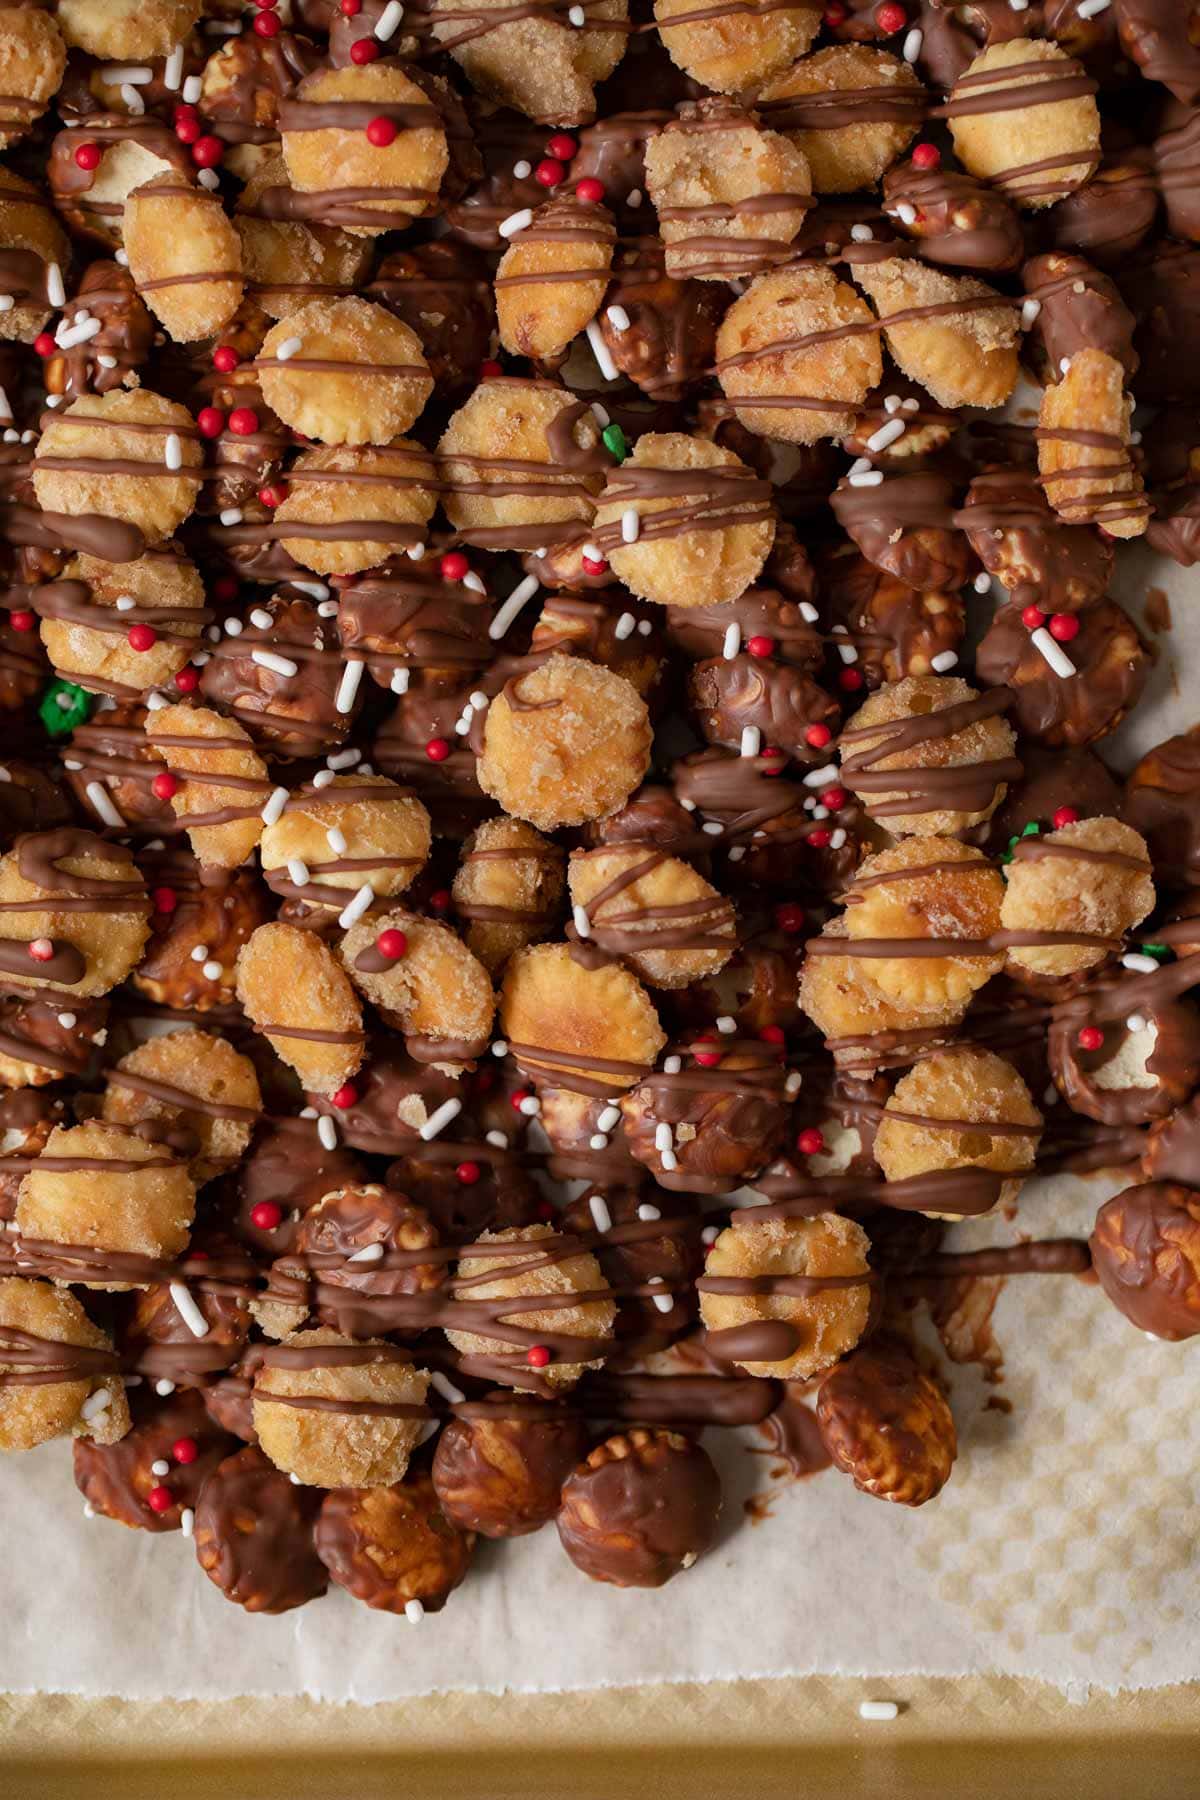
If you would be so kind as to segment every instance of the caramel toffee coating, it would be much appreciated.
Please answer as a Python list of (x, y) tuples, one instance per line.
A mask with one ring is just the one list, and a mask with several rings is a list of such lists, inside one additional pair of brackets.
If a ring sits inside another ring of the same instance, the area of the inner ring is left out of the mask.
[(439, 1434), (432, 1467), (432, 1481), (444, 1514), (461, 1529), (492, 1538), (509, 1538), (538, 1530), (558, 1513), (563, 1483), (584, 1454), (586, 1443), (584, 1423), (577, 1413), (540, 1402), (516, 1417), (506, 1412), (506, 1396), (497, 1393), (474, 1406), (467, 1416), (451, 1420)]
[(598, 1445), (565, 1481), (557, 1524), (563, 1546), (574, 1565), (592, 1579), (624, 1587), (658, 1587), (696, 1561), (713, 1540), (721, 1504), (721, 1484), (709, 1456), (698, 1444), (676, 1433), (636, 1428)]
[(247, 1447), (222, 1459), (205, 1480), (196, 1508), (194, 1532), (197, 1561), (225, 1597), (252, 1613), (282, 1614), (321, 1596), (328, 1586), (328, 1574), (314, 1547), (314, 1526), (322, 1503), (320, 1490), (294, 1484), (255, 1447)]

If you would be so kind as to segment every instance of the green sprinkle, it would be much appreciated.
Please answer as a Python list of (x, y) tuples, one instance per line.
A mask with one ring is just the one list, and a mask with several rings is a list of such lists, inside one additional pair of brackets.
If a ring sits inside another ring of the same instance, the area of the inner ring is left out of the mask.
[(1031, 820), (1020, 833), (1009, 838), (1007, 851), (1000, 859), (1003, 866), (1012, 862), (1014, 849), (1023, 838), (1039, 834), (1041, 830), (1040, 823)]
[(86, 722), (92, 710), (95, 697), (81, 686), (61, 680), (54, 680), (46, 689), (39, 704), (39, 716), (49, 736), (54, 739), (64, 736)]
[(618, 463), (622, 463), (627, 457), (629, 448), (627, 439), (620, 425), (616, 423), (610, 423), (602, 432), (602, 441), (604, 445), (616, 459)]
[(1156, 943), (1141, 943), (1138, 948), (1144, 953), (1156, 957), (1168, 957), (1171, 953), (1170, 947), (1164, 944)]

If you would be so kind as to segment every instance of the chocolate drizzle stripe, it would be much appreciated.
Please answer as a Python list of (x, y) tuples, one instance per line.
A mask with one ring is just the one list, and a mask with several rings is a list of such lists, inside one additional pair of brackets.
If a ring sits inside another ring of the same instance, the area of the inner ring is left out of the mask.
[[(1091, 96), (1098, 92), (1098, 85), (1072, 58), (1048, 62), (1028, 62), (965, 74), (959, 77), (947, 101), (931, 109), (930, 117), (941, 119), (1001, 113)], [(1090, 160), (1086, 153), (1080, 160)]]

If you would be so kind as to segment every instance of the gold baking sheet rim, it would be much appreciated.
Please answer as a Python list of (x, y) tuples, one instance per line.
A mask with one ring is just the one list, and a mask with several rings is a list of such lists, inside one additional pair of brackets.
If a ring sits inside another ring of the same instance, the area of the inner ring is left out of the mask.
[[(181, 1703), (0, 1695), (0, 1798), (6, 1800), (449, 1800), (775, 1800), (1067, 1800), (1195, 1800), (1200, 1794), (1200, 1683), (1072, 1700), (1055, 1688), (1025, 1679), (982, 1677), (810, 1678), (637, 1687), (527, 1696), (450, 1693), (364, 1707), (285, 1698)], [(865, 1698), (893, 1698), (903, 1705), (899, 1718), (889, 1723), (863, 1723), (857, 1708)]]

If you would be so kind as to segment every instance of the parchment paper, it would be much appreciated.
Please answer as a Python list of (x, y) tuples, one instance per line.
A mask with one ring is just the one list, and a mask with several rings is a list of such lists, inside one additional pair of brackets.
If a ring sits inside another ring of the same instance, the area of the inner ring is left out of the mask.
[[(225, 1601), (197, 1567), (190, 1542), (85, 1519), (64, 1443), (0, 1462), (0, 1689), (182, 1699), (301, 1693), (331, 1700), (378, 1701), (449, 1689), (536, 1691), (627, 1683), (802, 1674), (1013, 1673), (1080, 1689), (1155, 1686), (1200, 1676), (1200, 1414), (1196, 1345), (1150, 1340), (1122, 1319), (1094, 1286), (1070, 1277), (1019, 1276), (1001, 1288), (993, 1324), (1006, 1364), (1004, 1386), (990, 1391), (975, 1368), (955, 1370), (952, 1389), (960, 1439), (959, 1462), (943, 1495), (916, 1513), (864, 1497), (834, 1472), (775, 1489), (764, 1519), (751, 1525), (742, 1504), (754, 1489), (772, 1489), (767, 1459), (747, 1453), (754, 1435), (706, 1434), (726, 1478), (725, 1526), (717, 1548), (661, 1592), (623, 1592), (592, 1584), (567, 1562), (552, 1528), (510, 1544), (481, 1546), (475, 1570), (443, 1611), (413, 1626), (335, 1593), (283, 1618), (250, 1617)], [(1141, 621), (1148, 585), (1167, 590), (1174, 619), (1146, 698), (1104, 753), (1124, 769), (1151, 743), (1200, 719), (1200, 579), (1134, 551), (1124, 553), (1117, 593)], [(980, 1220), (954, 1229), (952, 1247), (1088, 1231), (1098, 1205), (1122, 1182), (1059, 1176), (1027, 1184), (1016, 1221)], [(986, 1405), (994, 1390), (1012, 1402), (1011, 1414)]]

